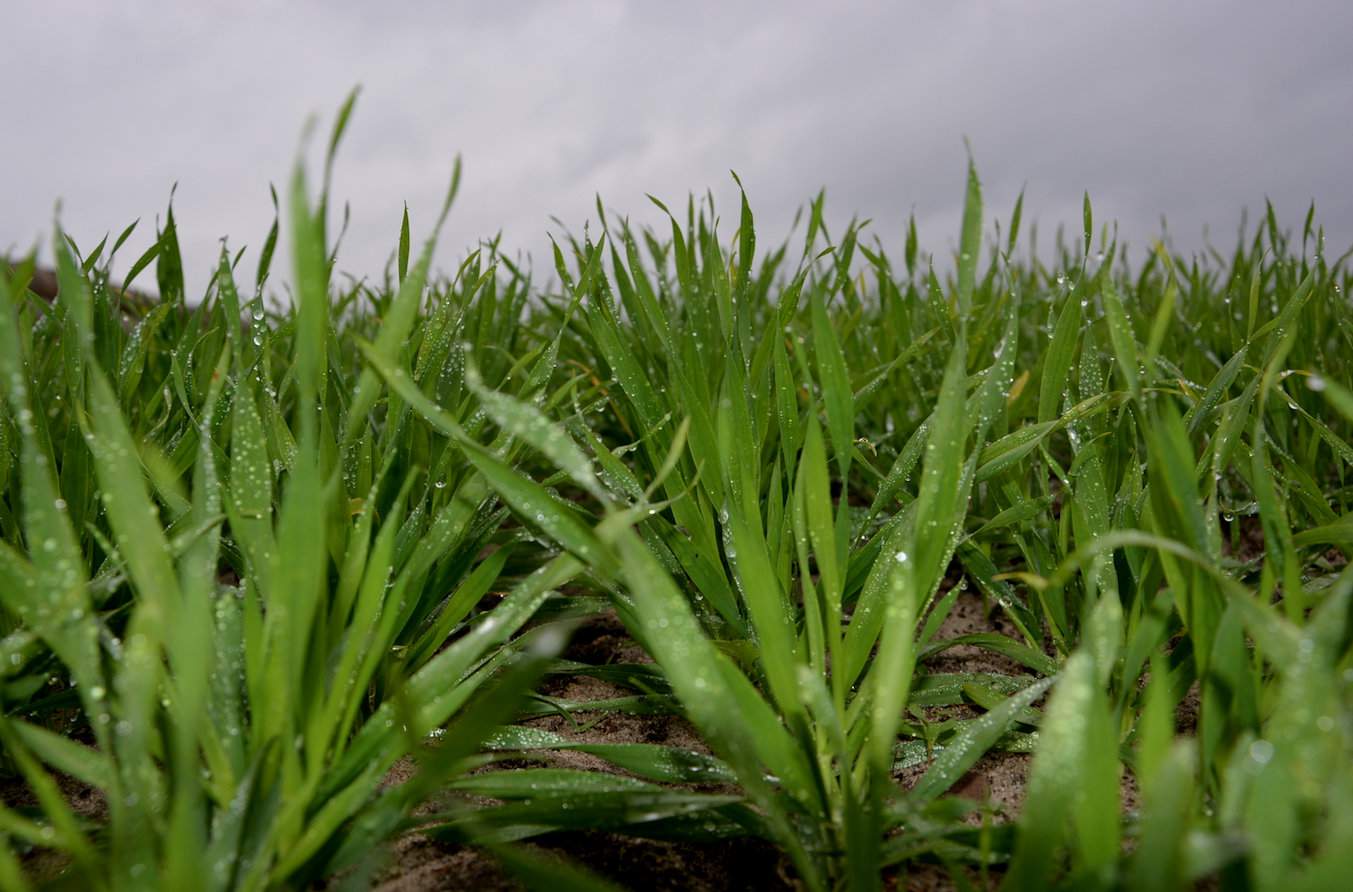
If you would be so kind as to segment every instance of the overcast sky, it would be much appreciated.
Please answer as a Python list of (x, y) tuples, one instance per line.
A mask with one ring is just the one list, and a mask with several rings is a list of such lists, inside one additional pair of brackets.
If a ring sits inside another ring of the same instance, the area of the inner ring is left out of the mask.
[(783, 234), (795, 208), (823, 186), (835, 220), (859, 212), (887, 242), (898, 242), (908, 213), (915, 210), (924, 247), (944, 256), (954, 244), (963, 191), (965, 136), (971, 141), (991, 210), (1006, 217), (1021, 186), (1027, 188), (1026, 213), (1048, 236), (1058, 221), (1079, 227), (1081, 191), (1091, 193), (1098, 219), (1116, 218), (1129, 241), (1143, 248), (1165, 214), (1178, 246), (1195, 249), (1208, 223), (1217, 242), (1230, 246), (1242, 206), (1258, 212), (1266, 195), (1293, 224), (1315, 198), (1333, 254), (1353, 241), (1353, 2), (1153, 2), (715, 3), (181, 2), (6, 2), (0, 70), (7, 126), (0, 147), (0, 252), (21, 251), (48, 236), (58, 198), (65, 225), (84, 248), (139, 216), (143, 225), (121, 260), (120, 272), (147, 243), (172, 186), (191, 292), (204, 287), (222, 236), (250, 248), (249, 271), (272, 216), (267, 184), (286, 185), (306, 116), (321, 114), (324, 129), (350, 86), (363, 89), (336, 171), (334, 208), (350, 201), (353, 221), (338, 265), (358, 275), (379, 273), (395, 244), (402, 204), (408, 200), (417, 240), (435, 213), (456, 151), (464, 156), (466, 179), (441, 246), (445, 266), (481, 237), (503, 229), (506, 243), (532, 252), (540, 275), (551, 268), (543, 249), (555, 215), (576, 230), (593, 214), (594, 195), (637, 220), (652, 220), (645, 191), (681, 204), (689, 191), (715, 190), (729, 236), (737, 223), (729, 169), (737, 169), (750, 195), (763, 245)]

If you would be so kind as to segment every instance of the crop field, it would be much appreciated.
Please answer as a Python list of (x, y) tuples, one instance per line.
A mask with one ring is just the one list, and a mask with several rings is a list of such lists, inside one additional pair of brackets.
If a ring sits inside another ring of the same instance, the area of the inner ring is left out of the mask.
[(1082, 231), (1034, 249), (1019, 210), (987, 208), (971, 161), (960, 233), (916, 233), (891, 257), (866, 226), (828, 227), (819, 195), (783, 243), (757, 230), (748, 197), (719, 227), (707, 201), (671, 204), (670, 227), (634, 228), (600, 204), (585, 236), (560, 236), (548, 274), (529, 270), (487, 241), (444, 275), (433, 274), (439, 223), (454, 209), (458, 163), (434, 228), (391, 231), (392, 261), (383, 282), (345, 279), (326, 187), (352, 102), (333, 125), (323, 175), (296, 168), (272, 231), (257, 247), (228, 243), (205, 295), (187, 295), (172, 209), (120, 287), (109, 273), (131, 230), (94, 246), (55, 237), (56, 300), (32, 292), (33, 259), (0, 269), (0, 889), (940, 889), (1348, 889), (1353, 860), (1353, 277), (1310, 215), (1298, 233), (1281, 230), (1271, 209), (1227, 248), (1184, 257), (1159, 244), (1125, 251), (1086, 197)]

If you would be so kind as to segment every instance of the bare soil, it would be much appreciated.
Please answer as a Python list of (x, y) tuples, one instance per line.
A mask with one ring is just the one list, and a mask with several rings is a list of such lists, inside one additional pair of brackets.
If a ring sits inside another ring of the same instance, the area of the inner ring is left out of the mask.
[[(709, 843), (673, 842), (626, 837), (615, 833), (552, 833), (525, 844), (545, 856), (566, 858), (626, 888), (638, 890), (787, 890), (799, 888), (788, 863), (771, 844), (751, 838)], [(413, 832), (395, 843), (392, 862), (376, 887), (384, 892), (435, 892), (457, 890), (508, 890), (521, 888), (488, 854), (467, 846), (445, 844)], [(693, 727), (680, 716), (581, 712), (535, 718), (525, 724), (555, 732), (575, 741), (594, 743), (650, 743), (710, 752)], [(957, 784), (954, 792), (979, 804), (971, 820), (980, 822), (983, 811), (997, 822), (1012, 819), (1022, 805), (1031, 757), (1026, 753), (989, 753)], [(593, 665), (652, 662), (612, 614), (594, 618), (579, 629), (564, 657)], [(941, 640), (983, 631), (1014, 635), (1013, 627), (998, 613), (989, 611), (978, 594), (962, 593), (937, 634)], [(989, 651), (960, 645), (938, 654), (925, 665), (929, 671), (1028, 674), (1022, 666)], [(635, 692), (588, 676), (568, 675), (548, 679), (540, 690), (543, 695), (573, 701), (605, 700)], [(903, 875), (890, 877), (889, 888), (919, 892), (939, 892), (956, 888), (947, 871), (938, 865), (912, 864)], [(544, 753), (545, 764), (621, 774), (625, 772), (594, 756), (573, 752)], [(904, 786), (916, 782), (928, 766), (923, 764), (898, 775)], [(982, 879), (975, 872), (967, 879), (980, 889)]]
[[(645, 839), (604, 832), (566, 832), (536, 837), (521, 844), (537, 854), (581, 865), (623, 887), (638, 890), (787, 890), (799, 888), (787, 861), (769, 842), (748, 838), (701, 843)], [(396, 840), (390, 847), (388, 864), (373, 885), (384, 892), (434, 892), (438, 890), (513, 890), (522, 888), (487, 851), (445, 842), (414, 831)], [(657, 743), (707, 753), (709, 749), (687, 720), (675, 715), (639, 715), (581, 711), (568, 716), (555, 714), (534, 718), (524, 724), (552, 731), (580, 743)], [(1022, 753), (993, 752), (984, 757), (955, 787), (952, 793), (975, 802), (972, 822), (1013, 820), (1023, 802), (1031, 757)], [(612, 614), (588, 620), (576, 633), (564, 658), (594, 665), (652, 662)], [(1014, 636), (1011, 625), (976, 594), (963, 592), (939, 630), (940, 640), (983, 631)], [(989, 672), (1010, 675), (1028, 674), (1025, 668), (1007, 659), (972, 646), (958, 646), (937, 654), (923, 667), (930, 672)], [(547, 678), (538, 691), (546, 697), (585, 702), (630, 695), (634, 691), (584, 675), (565, 674)], [(939, 865), (909, 864), (905, 872), (889, 877), (890, 889), (936, 892), (957, 888), (947, 871)], [(625, 774), (623, 770), (589, 754), (567, 751), (533, 752), (544, 765)], [(61, 788), (80, 815), (98, 820), (105, 810), (98, 792), (65, 778)], [(34, 878), (54, 878), (64, 868), (64, 859), (35, 854), (26, 859), (25, 867)], [(35, 805), (22, 781), (0, 782), (0, 797), (9, 805)], [(399, 784), (415, 769), (407, 760), (393, 768), (386, 783)], [(928, 766), (922, 763), (897, 775), (904, 786), (916, 782)], [(1124, 808), (1136, 808), (1135, 784), (1130, 776), (1124, 778)], [(966, 877), (973, 888), (983, 888), (982, 879), (975, 871)], [(1188, 701), (1181, 705), (1180, 725), (1188, 727)], [(962, 714), (966, 707), (944, 707), (936, 714)], [(420, 810), (427, 815), (439, 810), (438, 801)]]

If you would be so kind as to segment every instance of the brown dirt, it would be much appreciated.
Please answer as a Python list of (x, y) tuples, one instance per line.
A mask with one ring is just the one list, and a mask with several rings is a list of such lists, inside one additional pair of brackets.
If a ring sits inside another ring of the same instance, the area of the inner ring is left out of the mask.
[[(700, 890), (706, 892), (740, 889), (797, 889), (788, 864), (775, 847), (761, 840), (748, 838), (705, 843), (650, 840), (603, 832), (550, 833), (522, 845), (537, 854), (569, 860), (627, 888), (647, 890)], [(443, 843), (416, 832), (396, 841), (391, 865), (375, 887), (386, 892), (439, 892), (455, 890), (515, 890), (524, 888), (502, 870), (492, 855), (471, 847)], [(709, 748), (685, 719), (678, 716), (579, 712), (568, 715), (545, 715), (522, 724), (551, 731), (578, 742), (660, 744), (709, 754)], [(564, 658), (595, 665), (653, 662), (627, 634), (618, 619), (610, 613), (591, 620), (578, 629)], [(545, 697), (579, 701), (599, 700), (633, 694), (630, 689), (585, 676), (564, 675), (547, 678), (537, 691)], [(620, 774), (628, 773), (590, 754), (566, 751), (532, 752), (537, 764)], [(412, 768), (403, 762), (388, 781), (398, 783)]]
[[(554, 833), (525, 844), (536, 853), (567, 858), (629, 889), (720, 890), (797, 888), (788, 864), (774, 848), (761, 840), (743, 839), (703, 844), (636, 839), (614, 833)], [(391, 865), (376, 887), (387, 892), (433, 892), (437, 890), (503, 890), (520, 888), (487, 853), (468, 847), (442, 843), (415, 832), (396, 842)], [(693, 727), (680, 716), (578, 712), (570, 716), (546, 715), (524, 722), (584, 743), (652, 743), (710, 752)], [(984, 812), (999, 822), (1013, 818), (1022, 803), (1030, 761), (1028, 754), (995, 752), (983, 757), (953, 790), (980, 805), (969, 820), (979, 824)], [(590, 620), (577, 630), (565, 658), (596, 665), (652, 662), (612, 614)], [(998, 611), (990, 612), (976, 593), (963, 593), (936, 635), (940, 640), (983, 631), (1014, 635), (1013, 628)], [(975, 647), (959, 645), (927, 661), (926, 668), (936, 672), (983, 672), (1029, 674), (1023, 667), (1003, 657)], [(547, 679), (539, 691), (543, 696), (576, 701), (600, 700), (635, 693), (629, 689), (585, 676), (563, 675)], [(890, 888), (930, 892), (953, 889), (956, 885), (945, 869), (931, 864), (910, 864), (905, 873), (891, 879)], [(594, 756), (572, 752), (535, 753), (544, 764), (621, 774), (625, 772)], [(899, 778), (908, 787), (923, 774), (926, 764), (908, 770)], [(975, 872), (968, 878), (980, 888), (980, 878)]]
[[(771, 844), (752, 838), (699, 843), (641, 839), (603, 831), (544, 834), (520, 845), (538, 855), (577, 863), (625, 888), (663, 890), (799, 889), (786, 860)], [(386, 892), (435, 892), (439, 890), (513, 890), (522, 888), (488, 852), (410, 832), (390, 846), (389, 863), (372, 886)], [(549, 714), (524, 722), (580, 742), (662, 744), (708, 753), (709, 749), (689, 723), (676, 715), (633, 715), (581, 711), (569, 715)], [(1022, 806), (1031, 757), (1022, 753), (991, 752), (955, 785), (953, 793), (976, 803), (970, 822), (1012, 820)], [(652, 662), (612, 614), (586, 621), (577, 631), (564, 658), (594, 665)], [(1006, 618), (975, 593), (962, 593), (936, 635), (940, 640), (982, 631), (1015, 636)], [(986, 672), (1021, 675), (1029, 670), (1001, 656), (969, 645), (946, 650), (927, 661), (924, 668), (933, 672)], [(586, 676), (565, 674), (547, 678), (537, 691), (545, 697), (577, 701), (599, 700), (632, 694), (633, 690)], [(914, 863), (889, 878), (888, 888), (932, 892), (957, 888), (947, 870), (934, 864)], [(592, 755), (574, 752), (532, 752), (536, 764), (621, 774), (627, 773)], [(97, 794), (66, 779), (63, 790), (81, 813), (97, 821), (103, 804)], [(24, 863), (34, 876), (53, 876), (62, 865), (37, 856)], [(0, 787), (6, 804), (31, 804), (31, 796), (21, 784)], [(407, 759), (394, 767), (385, 784), (401, 784), (415, 768)], [(1124, 808), (1136, 808), (1136, 785), (1130, 775), (1124, 777)], [(909, 787), (925, 772), (925, 763), (901, 773), (898, 780)], [(939, 709), (946, 715), (976, 715), (976, 711), (960, 706)], [(982, 878), (974, 871), (966, 877), (974, 888), (983, 888)], [(425, 815), (439, 810), (435, 801), (420, 810)], [(498, 770), (514, 763), (504, 763), (481, 770)]]
[[(1261, 519), (1256, 515), (1244, 515), (1221, 521), (1223, 555), (1230, 557), (1241, 562), (1247, 562), (1261, 557), (1265, 550), (1264, 534)], [(1236, 543), (1231, 542), (1234, 534)]]
[[(580, 742), (599, 743), (646, 743), (681, 747), (704, 753), (711, 752), (694, 728), (683, 718), (673, 715), (628, 715), (613, 713), (575, 713), (572, 718), (560, 715), (542, 716), (522, 724), (552, 731)], [(623, 625), (612, 612), (589, 621), (576, 631), (564, 659), (595, 665), (626, 663), (653, 664), (650, 656), (626, 634)], [(546, 679), (537, 692), (546, 697), (567, 700), (586, 701), (633, 695), (636, 691), (586, 676), (562, 675)]]
[[(108, 812), (106, 801), (101, 791), (66, 775), (53, 773), (53, 777), (61, 794), (77, 818), (96, 823), (106, 820)], [(70, 858), (63, 853), (48, 849), (33, 849), (20, 856), (20, 863), (27, 876), (38, 885), (56, 880), (70, 864)], [(39, 804), (31, 789), (21, 777), (2, 777), (0, 781), (0, 802), (10, 809), (39, 809)]]
[[(936, 640), (945, 640), (978, 633), (994, 633), (1003, 635), (1017, 641), (1021, 641), (1014, 625), (1000, 610), (985, 602), (981, 596), (971, 591), (964, 591), (958, 597), (936, 633)], [(999, 654), (971, 645), (960, 645), (945, 650), (925, 662), (925, 669), (938, 673), (964, 672), (969, 673), (991, 673), (1019, 676), (1031, 674), (1026, 667)]]
[[(605, 833), (555, 833), (523, 845), (533, 853), (581, 865), (625, 888), (648, 890), (699, 890), (705, 892), (740, 889), (792, 890), (796, 888), (777, 850), (761, 841), (739, 840), (699, 844), (640, 839)], [(503, 892), (525, 888), (505, 873), (491, 855), (473, 848), (445, 846), (423, 837), (397, 845), (395, 868), (374, 887), (382, 892)]]
[[(1031, 757), (1027, 753), (991, 752), (982, 757), (954, 787), (952, 793), (978, 803), (980, 808), (968, 817), (969, 824), (980, 824), (983, 813), (992, 814), (998, 821), (1012, 819), (1022, 805)], [(960, 594), (936, 634), (936, 640), (945, 640), (978, 633), (995, 633), (1017, 638), (1015, 628), (999, 610), (993, 609), (977, 593), (965, 592)], [(960, 645), (946, 649), (925, 662), (924, 669), (938, 673), (992, 673), (1017, 676), (1030, 674), (1027, 668), (1004, 656), (972, 645)], [(975, 717), (979, 712), (968, 707), (956, 706), (927, 709), (928, 717), (938, 719), (946, 717)], [(917, 782), (929, 766), (928, 762), (913, 767), (900, 774), (898, 778), (908, 789)]]

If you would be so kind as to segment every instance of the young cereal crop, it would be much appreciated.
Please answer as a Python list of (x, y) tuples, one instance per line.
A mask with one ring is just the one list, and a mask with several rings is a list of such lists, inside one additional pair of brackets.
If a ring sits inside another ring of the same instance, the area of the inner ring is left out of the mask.
[[(132, 229), (84, 254), (64, 233), (53, 240), (60, 294), (51, 304), (29, 289), (33, 259), (0, 270), (0, 888), (237, 889), (362, 888), (401, 876), (400, 839), (492, 856), (491, 883), (574, 889), (653, 886), (658, 877), (597, 858), (585, 840), (662, 840), (676, 852), (772, 853), (762, 884), (816, 890), (930, 887), (1032, 889), (1336, 889), (1353, 870), (1353, 444), (1353, 321), (1346, 256), (1330, 260), (1312, 214), (1296, 240), (1269, 214), (1229, 252), (1181, 257), (1162, 244), (1134, 259), (1085, 204), (1082, 236), (1049, 252), (1021, 249), (1021, 207), (990, 228), (972, 162), (956, 256), (925, 258), (913, 222), (898, 266), (863, 223), (830, 233), (819, 194), (794, 238), (762, 251), (745, 194), (731, 240), (720, 236), (712, 204), (692, 202), (662, 230), (635, 229), (597, 204), (596, 237), (564, 238), (545, 287), (488, 241), (445, 278), (433, 275), (433, 249), (460, 182), (457, 162), (438, 219), (415, 255), (407, 212), (385, 282), (339, 282), (327, 220), (329, 170), (354, 104), (349, 98), (332, 131), (318, 200), (298, 166), (287, 199), (294, 287), (291, 301), (267, 301), (277, 222), (244, 284), (243, 251), (223, 254), (203, 299), (187, 301), (173, 211), (118, 290), (109, 269)], [(616, 645), (600, 655), (569, 635), (601, 623)], [(128, 297), (131, 280), (154, 265), (159, 301)], [(700, 888), (736, 887), (736, 865), (718, 864)], [(684, 730), (679, 740), (612, 732), (644, 724)], [(484, 873), (431, 880), (427, 888), (482, 888)], [(992, 794), (999, 766), (1015, 767), (1013, 795)]]

